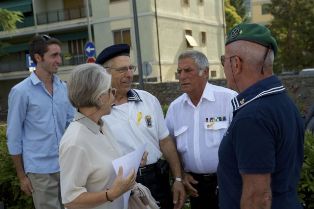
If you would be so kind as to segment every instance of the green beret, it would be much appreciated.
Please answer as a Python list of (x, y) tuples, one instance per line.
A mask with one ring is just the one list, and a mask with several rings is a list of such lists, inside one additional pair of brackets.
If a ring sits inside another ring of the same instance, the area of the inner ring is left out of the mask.
[(275, 39), (271, 34), (270, 30), (264, 26), (259, 24), (247, 23), (241, 23), (230, 30), (227, 36), (226, 42), (225, 46), (231, 43), (239, 40), (243, 40), (253, 42), (261, 45), (266, 47), (267, 48), (271, 47), (274, 52), (275, 56), (277, 52), (277, 43)]

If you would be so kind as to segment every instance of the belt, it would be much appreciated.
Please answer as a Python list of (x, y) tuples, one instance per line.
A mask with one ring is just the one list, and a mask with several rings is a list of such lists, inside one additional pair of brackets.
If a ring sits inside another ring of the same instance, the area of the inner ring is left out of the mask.
[(189, 172), (189, 174), (190, 174), (194, 177), (198, 179), (215, 179), (217, 178), (217, 174), (215, 173), (200, 174), (196, 173)]
[(153, 173), (157, 172), (156, 171), (156, 167), (157, 163), (153, 163), (153, 164), (146, 165), (139, 168), (137, 174), (137, 176), (141, 176)]

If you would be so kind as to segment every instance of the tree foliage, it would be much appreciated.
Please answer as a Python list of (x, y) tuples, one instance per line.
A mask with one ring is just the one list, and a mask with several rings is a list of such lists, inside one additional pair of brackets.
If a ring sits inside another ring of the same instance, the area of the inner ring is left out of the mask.
[(288, 71), (294, 71), (309, 67), (314, 67), (314, 4), (314, 0), (292, 0), (288, 1), (276, 0), (272, 0), (271, 13), (274, 17), (271, 23), (270, 28), (277, 40), (279, 48), (279, 52), (275, 62), (275, 71), (279, 71), (283, 70)]
[(243, 0), (230, 0), (230, 4), (236, 9), (237, 14), (241, 17), (244, 22), (247, 20), (247, 14), (245, 5), (245, 1)]
[(0, 8), (0, 25), (2, 26), (3, 30), (7, 31), (11, 31), (15, 29), (16, 29), (16, 23), (18, 22), (22, 22), (23, 18), (23, 14), (21, 12), (17, 11), (10, 11), (6, 9)]
[(242, 22), (242, 17), (238, 14), (236, 9), (235, 7), (231, 5), (230, 0), (224, 0), (225, 8), (226, 26), (226, 30), (228, 31), (233, 27), (241, 22)]

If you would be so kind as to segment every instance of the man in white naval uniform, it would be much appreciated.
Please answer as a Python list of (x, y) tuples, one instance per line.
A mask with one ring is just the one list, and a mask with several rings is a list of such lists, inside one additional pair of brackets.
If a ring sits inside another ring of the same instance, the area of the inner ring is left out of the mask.
[[(96, 63), (103, 65), (112, 76), (112, 87), (117, 89), (114, 104), (110, 115), (103, 117), (104, 122), (109, 126), (125, 153), (131, 152), (139, 146), (143, 144), (147, 144), (146, 149), (148, 153), (146, 166), (139, 168), (136, 181), (143, 184), (149, 188), (154, 198), (159, 202), (159, 206), (163, 209), (182, 208), (185, 200), (185, 191), (182, 183), (181, 166), (173, 139), (169, 136), (169, 132), (166, 126), (160, 104), (156, 97), (145, 91), (132, 89), (131, 88), (133, 77), (133, 73), (137, 68), (131, 64), (129, 55), (130, 47), (126, 44), (116, 44), (106, 48), (97, 56)], [(174, 182), (172, 186), (172, 195), (169, 181), (169, 165), (174, 178)], [(162, 155), (167, 161), (161, 159)]]

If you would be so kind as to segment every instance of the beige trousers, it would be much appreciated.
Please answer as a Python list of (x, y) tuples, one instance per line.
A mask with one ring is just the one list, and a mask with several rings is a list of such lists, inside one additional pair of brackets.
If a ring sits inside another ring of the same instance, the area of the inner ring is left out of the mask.
[(36, 209), (64, 209), (61, 198), (60, 187), (60, 175), (59, 173), (47, 174), (41, 174), (29, 173), (27, 174), (31, 182), (33, 189), (32, 197), (33, 199), (34, 205)]

